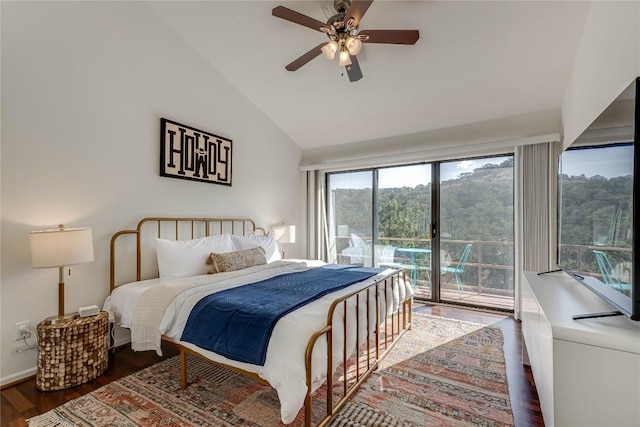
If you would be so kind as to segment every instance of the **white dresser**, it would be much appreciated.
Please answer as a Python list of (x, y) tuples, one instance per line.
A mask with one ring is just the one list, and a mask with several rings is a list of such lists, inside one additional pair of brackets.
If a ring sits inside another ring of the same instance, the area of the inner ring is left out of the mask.
[(524, 272), (522, 279), (522, 308), (523, 362), (531, 365), (546, 427), (580, 426), (609, 427), (640, 426), (640, 323), (623, 316), (573, 320), (572, 316), (578, 314), (613, 311), (611, 306), (564, 272), (558, 272), (540, 276), (533, 272)]

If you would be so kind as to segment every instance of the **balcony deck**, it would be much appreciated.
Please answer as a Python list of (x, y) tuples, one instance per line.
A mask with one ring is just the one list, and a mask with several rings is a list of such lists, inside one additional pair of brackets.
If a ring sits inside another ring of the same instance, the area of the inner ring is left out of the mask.
[[(513, 295), (500, 295), (469, 289), (465, 289), (459, 294), (454, 284), (448, 284), (444, 283), (441, 292), (441, 301), (466, 304), (476, 306), (506, 310), (514, 310), (514, 300)], [(415, 298), (418, 300), (428, 300), (432, 297), (429, 287), (419, 283), (415, 289)]]

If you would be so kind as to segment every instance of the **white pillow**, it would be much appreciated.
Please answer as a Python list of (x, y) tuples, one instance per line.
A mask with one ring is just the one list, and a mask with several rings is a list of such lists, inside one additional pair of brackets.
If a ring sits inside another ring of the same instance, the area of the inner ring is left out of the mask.
[(218, 235), (189, 240), (180, 240), (176, 241), (156, 238), (156, 250), (159, 273), (159, 277), (165, 277), (169, 276), (180, 277), (186, 277), (207, 274), (208, 268), (206, 264), (207, 259), (212, 252), (221, 253), (234, 251), (234, 247), (229, 234)]
[(364, 248), (368, 246), (364, 240), (357, 235), (353, 233), (350, 233), (350, 235), (351, 245), (356, 248)]
[(265, 235), (260, 235), (253, 233), (245, 236), (239, 235), (231, 235), (234, 247), (236, 251), (251, 249), (259, 246), (264, 249), (267, 263), (270, 263), (281, 259), (281, 255), (275, 238), (272, 232), (270, 231)]

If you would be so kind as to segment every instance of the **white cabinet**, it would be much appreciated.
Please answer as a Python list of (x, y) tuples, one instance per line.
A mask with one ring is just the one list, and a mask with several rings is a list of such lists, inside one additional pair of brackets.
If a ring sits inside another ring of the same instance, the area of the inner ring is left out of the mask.
[(623, 316), (573, 320), (572, 315), (614, 310), (611, 306), (565, 273), (560, 272), (539, 276), (534, 272), (524, 272), (522, 279), (522, 309), (523, 361), (531, 365), (546, 427), (585, 426), (604, 427), (640, 426), (640, 323)]

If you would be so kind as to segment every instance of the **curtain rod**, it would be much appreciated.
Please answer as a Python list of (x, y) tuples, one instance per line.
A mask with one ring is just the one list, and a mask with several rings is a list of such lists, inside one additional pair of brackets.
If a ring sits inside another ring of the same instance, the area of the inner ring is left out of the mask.
[(458, 145), (384, 155), (333, 161), (323, 163), (300, 165), (300, 172), (319, 170), (332, 170), (351, 169), (372, 166), (389, 166), (417, 162), (425, 162), (482, 155), (502, 154), (507, 150), (512, 150), (517, 146), (560, 141), (560, 133), (553, 133), (543, 135), (528, 137), (486, 142), (474, 144)]

